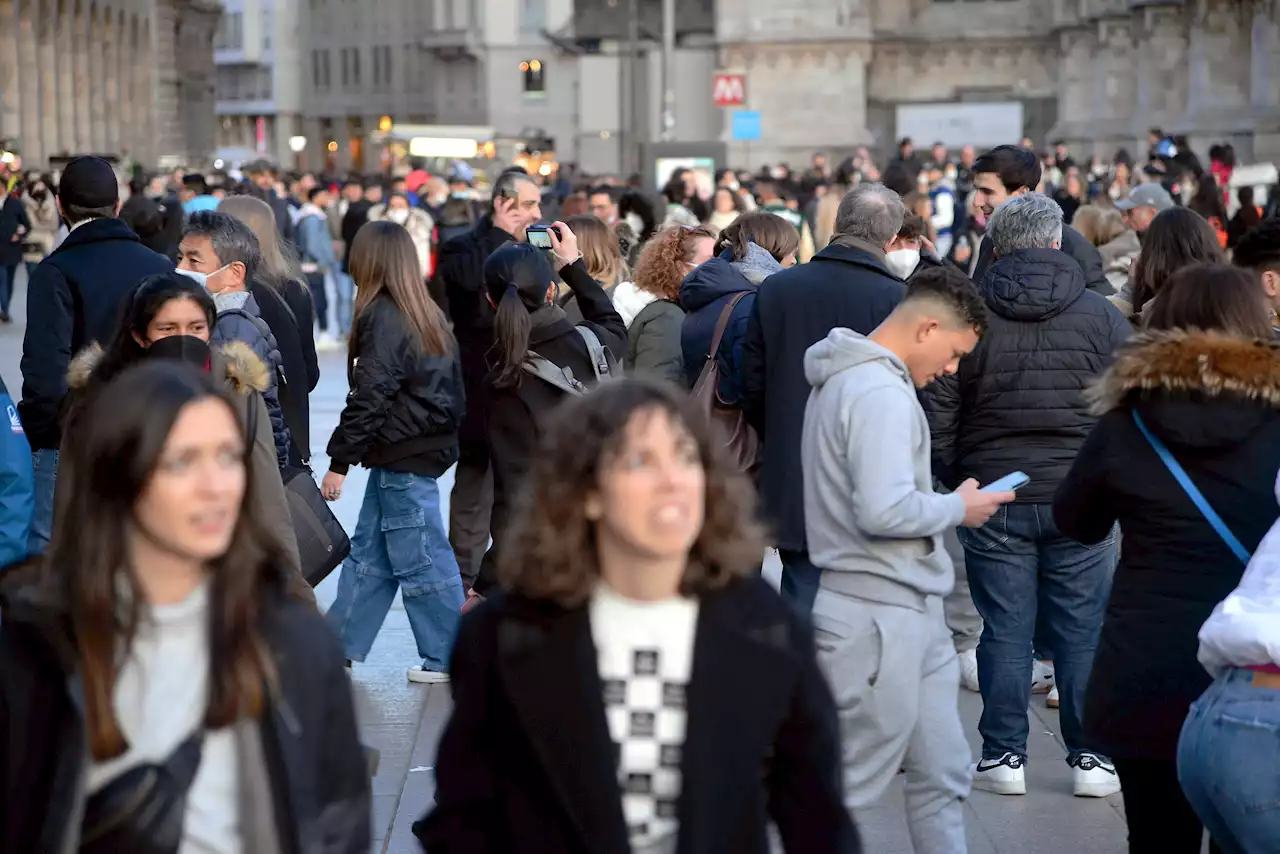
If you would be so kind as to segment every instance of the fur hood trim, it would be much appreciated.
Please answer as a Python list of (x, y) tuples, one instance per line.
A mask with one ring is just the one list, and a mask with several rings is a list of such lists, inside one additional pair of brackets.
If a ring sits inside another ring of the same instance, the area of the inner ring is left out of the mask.
[[(234, 392), (247, 395), (250, 391), (265, 392), (270, 386), (267, 364), (248, 345), (240, 341), (232, 341), (213, 349), (214, 358), (224, 366), (225, 376)], [(103, 358), (103, 349), (98, 343), (92, 343), (71, 359), (67, 375), (68, 387), (74, 391), (84, 389)]]
[(1117, 355), (1115, 362), (1087, 393), (1093, 410), (1098, 415), (1121, 407), (1134, 392), (1197, 393), (1209, 398), (1232, 395), (1280, 409), (1280, 343), (1267, 340), (1248, 340), (1192, 330), (1139, 332)]

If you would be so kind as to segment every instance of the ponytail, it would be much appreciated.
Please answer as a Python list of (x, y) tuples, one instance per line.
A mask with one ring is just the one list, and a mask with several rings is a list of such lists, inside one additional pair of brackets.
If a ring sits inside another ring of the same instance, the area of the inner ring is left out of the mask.
[(531, 328), (530, 313), (520, 298), (519, 291), (511, 285), (504, 293), (497, 306), (494, 326), (496, 351), (498, 362), (498, 374), (494, 383), (496, 387), (505, 388), (518, 386), (528, 353)]

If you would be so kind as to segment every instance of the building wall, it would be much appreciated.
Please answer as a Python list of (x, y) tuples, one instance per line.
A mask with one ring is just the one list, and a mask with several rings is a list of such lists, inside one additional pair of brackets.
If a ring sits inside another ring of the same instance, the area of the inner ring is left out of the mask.
[(26, 166), (43, 166), (51, 156), (97, 153), (132, 157), (151, 165), (161, 154), (193, 163), (200, 163), (214, 147), (212, 91), (212, 32), (218, 9), (217, 0), (0, 0), (0, 139), (23, 155)]
[[(289, 138), (302, 132), (300, 119), (302, 96), (302, 50), (298, 36), (300, 0), (226, 0), (214, 39), (215, 53), (219, 148), (248, 148), (284, 165), (294, 166), (295, 157), (288, 145)], [(259, 125), (263, 132), (260, 147), (258, 135)]]

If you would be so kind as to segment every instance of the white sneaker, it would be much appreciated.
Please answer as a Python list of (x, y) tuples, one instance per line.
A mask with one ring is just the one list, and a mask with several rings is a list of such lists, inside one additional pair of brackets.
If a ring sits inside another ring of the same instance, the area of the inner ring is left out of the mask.
[(1055, 685), (1049, 693), (1046, 700), (1046, 708), (1057, 709), (1060, 707), (1059, 688)]
[(1055, 686), (1055, 674), (1053, 662), (1037, 660), (1033, 663), (1032, 684), (1032, 694), (1048, 693)]
[(957, 654), (960, 671), (960, 683), (965, 689), (976, 693), (980, 691), (976, 650), (969, 650)]
[(1025, 759), (1017, 754), (1007, 753), (998, 759), (982, 759), (973, 766), (973, 777), (972, 788), (1002, 795), (1026, 795)]
[(324, 352), (332, 352), (341, 349), (341, 345), (339, 341), (327, 331), (317, 336), (315, 344), (317, 351)]
[(445, 683), (450, 681), (450, 677), (448, 673), (424, 669), (421, 665), (409, 668), (407, 672), (407, 677), (410, 682), (428, 684)]
[(1074, 785), (1074, 794), (1078, 797), (1102, 798), (1119, 793), (1122, 788), (1113, 764), (1093, 753), (1083, 752), (1067, 760), (1073, 769)]

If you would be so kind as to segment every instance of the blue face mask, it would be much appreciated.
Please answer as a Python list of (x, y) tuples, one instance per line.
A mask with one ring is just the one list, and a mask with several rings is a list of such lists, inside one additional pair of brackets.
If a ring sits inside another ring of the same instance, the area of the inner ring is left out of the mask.
[(197, 271), (180, 268), (176, 269), (175, 272), (192, 280), (198, 283), (212, 294), (216, 294), (220, 292), (209, 287), (209, 279), (227, 269), (230, 265), (228, 264), (208, 274)]

